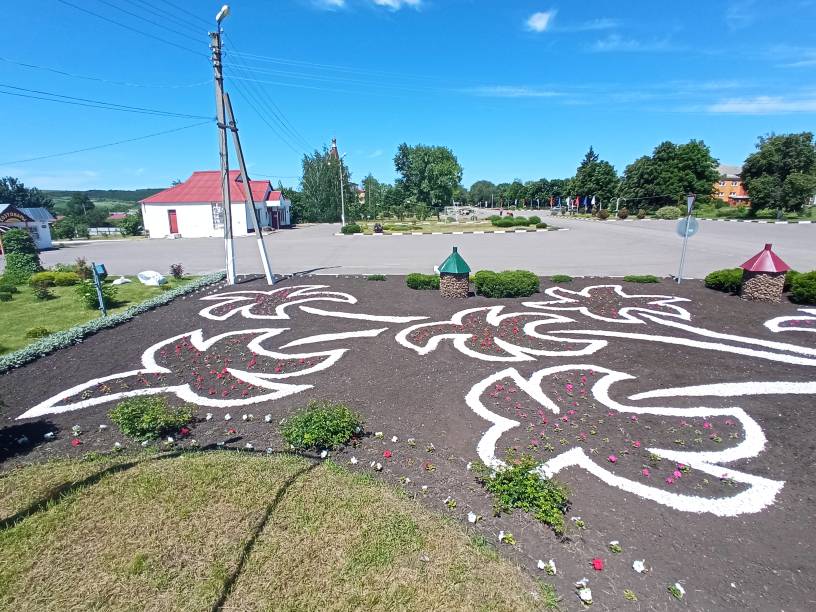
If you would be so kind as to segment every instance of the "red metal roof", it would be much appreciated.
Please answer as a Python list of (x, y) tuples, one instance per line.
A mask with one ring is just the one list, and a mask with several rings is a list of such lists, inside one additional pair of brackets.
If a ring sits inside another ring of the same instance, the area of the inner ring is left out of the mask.
[(280, 191), (271, 191), (268, 195), (266, 199), (268, 201), (277, 201), (281, 199), (282, 197), (282, 192)]
[[(196, 171), (186, 181), (140, 201), (145, 204), (176, 203), (195, 203), (218, 202), (222, 201), (220, 178), (220, 171)], [(230, 197), (232, 201), (242, 202), (245, 198), (244, 186), (240, 178), (240, 171), (234, 170), (229, 172)], [(257, 202), (266, 201), (271, 185), (269, 181), (256, 181), (250, 180), (253, 198)]]
[(771, 244), (765, 244), (765, 248), (740, 266), (740, 267), (747, 271), (756, 272), (785, 272), (791, 268), (773, 252)]

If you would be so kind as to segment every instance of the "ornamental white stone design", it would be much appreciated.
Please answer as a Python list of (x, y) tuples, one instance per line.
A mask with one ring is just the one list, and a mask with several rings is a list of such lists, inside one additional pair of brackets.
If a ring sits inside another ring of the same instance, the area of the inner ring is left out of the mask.
[[(588, 455), (582, 447), (576, 445), (540, 464), (536, 471), (543, 477), (550, 477), (571, 466), (581, 467), (608, 485), (680, 511), (728, 516), (759, 512), (773, 503), (784, 482), (764, 478), (727, 468), (723, 464), (758, 456), (766, 446), (766, 438), (758, 423), (739, 407), (721, 409), (704, 407), (684, 408), (627, 406), (615, 401), (609, 396), (609, 388), (616, 382), (634, 379), (631, 375), (594, 365), (568, 364), (539, 370), (526, 379), (514, 368), (508, 368), (494, 374), (474, 385), (465, 398), (467, 405), (478, 415), (492, 424), (477, 444), (477, 452), (481, 460), (489, 466), (499, 469), (506, 464), (496, 456), (498, 442), (504, 434), (518, 427), (520, 423), (488, 409), (482, 401), (483, 395), (499, 381), (510, 379), (525, 393), (550, 414), (558, 415), (561, 409), (541, 388), (542, 379), (548, 375), (577, 370), (590, 370), (603, 376), (591, 386), (592, 397), (608, 409), (632, 416), (647, 415), (687, 418), (700, 417), (704, 418), (727, 417), (740, 425), (744, 433), (742, 441), (735, 445), (718, 451), (690, 451), (656, 447), (646, 449), (665, 459), (678, 462), (716, 478), (720, 478), (725, 475), (734, 482), (746, 486), (743, 490), (730, 497), (709, 497), (677, 493), (618, 475)], [(662, 395), (682, 396), (682, 388)]]
[(773, 332), (795, 331), (816, 333), (816, 309), (802, 308), (798, 311), (806, 314), (802, 315), (784, 316), (774, 318), (765, 322), (763, 325)]
[[(263, 345), (266, 341), (285, 332), (288, 328), (262, 328), (241, 330), (224, 333), (205, 339), (200, 329), (166, 339), (149, 347), (141, 356), (142, 368), (93, 379), (70, 388), (36, 405), (17, 418), (23, 419), (72, 411), (129, 397), (172, 393), (184, 401), (207, 407), (230, 408), (279, 399), (312, 388), (311, 384), (295, 384), (280, 382), (285, 379), (304, 376), (330, 368), (347, 352), (346, 348), (304, 353), (268, 349)], [(388, 328), (382, 328), (301, 338), (285, 345), (280, 349), (320, 342), (375, 337)], [(221, 345), (221, 353), (216, 354), (217, 364), (207, 352)], [(240, 368), (235, 362), (239, 357), (244, 359)], [(209, 393), (203, 394), (204, 386), (209, 386)], [(190, 353), (189, 361), (185, 359), (185, 353)]]
[(247, 319), (262, 320), (287, 320), (291, 318), (287, 311), (297, 305), (302, 311), (319, 316), (378, 322), (406, 323), (427, 318), (420, 316), (406, 316), (372, 315), (363, 313), (331, 311), (304, 305), (313, 302), (328, 302), (344, 304), (357, 304), (357, 298), (347, 293), (326, 290), (327, 285), (303, 285), (283, 287), (266, 291), (243, 290), (218, 293), (199, 298), (203, 301), (211, 301), (216, 303), (203, 309), (199, 313), (202, 317), (216, 321), (224, 321), (237, 315)]

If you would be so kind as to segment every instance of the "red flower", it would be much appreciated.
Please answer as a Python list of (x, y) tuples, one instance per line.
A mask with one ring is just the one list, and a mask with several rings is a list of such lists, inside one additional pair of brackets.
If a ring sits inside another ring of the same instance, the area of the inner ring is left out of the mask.
[(190, 434), (190, 429), (186, 427), (182, 427), (179, 432), (179, 435), (183, 437), (184, 437)]
[(387, 459), (390, 459), (392, 456), (392, 452), (389, 450), (385, 450), (383, 453), (383, 457)]
[(227, 431), (227, 433), (231, 434), (235, 434), (238, 432), (233, 428), (229, 428)]
[(76, 438), (75, 438), (71, 440), (71, 444), (73, 447), (77, 447), (82, 444), (82, 441), (80, 439)]
[(599, 571), (603, 570), (604, 566), (603, 560), (599, 558), (594, 558), (592, 561), (592, 565), (595, 570)]

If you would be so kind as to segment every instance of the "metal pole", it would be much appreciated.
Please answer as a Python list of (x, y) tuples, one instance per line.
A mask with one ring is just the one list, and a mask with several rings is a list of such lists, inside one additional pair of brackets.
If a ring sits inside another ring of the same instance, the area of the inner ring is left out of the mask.
[(235, 256), (234, 252), (229, 184), (229, 171), (223, 88), (223, 79), (221, 55), (221, 36), (222, 30), (219, 22), (217, 22), (217, 31), (210, 34), (215, 83), (216, 115), (219, 132), (219, 146), (222, 200), (224, 211), (224, 228), (226, 271), (226, 279), (229, 284), (235, 284), (236, 280), (235, 267)]
[(234, 116), (229, 93), (224, 94), (229, 129), (232, 133), (234, 145), (244, 186), (245, 196), (245, 208), (250, 215), (256, 235), (259, 253), (268, 285), (274, 285), (274, 280), (268, 255), (263, 239), (261, 228), (258, 222), (254, 199), (241, 145), (237, 127)]
[(107, 312), (100, 284), (100, 280), (97, 273), (96, 268), (95, 262), (91, 262), (91, 266), (93, 277), (94, 284), (98, 298), (99, 308), (101, 311), (103, 316), (107, 316)]
[(341, 207), (341, 227), (346, 225), (345, 217), (344, 194), (343, 165), (343, 161), (341, 156), (338, 156), (338, 159), (340, 171), (340, 185)]
[(680, 265), (678, 273), (677, 282), (679, 284), (681, 283), (684, 269), (684, 266), (687, 248), (691, 212), (693, 205), (693, 200), (691, 200), (691, 204), (687, 204), (687, 210), (686, 223), (684, 231), (684, 237)]

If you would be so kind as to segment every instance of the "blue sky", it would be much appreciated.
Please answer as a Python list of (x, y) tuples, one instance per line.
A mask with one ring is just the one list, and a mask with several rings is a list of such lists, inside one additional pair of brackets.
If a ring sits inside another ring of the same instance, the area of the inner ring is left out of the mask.
[[(447, 145), (453, 149), (464, 169), (464, 182), (569, 177), (590, 145), (619, 170), (664, 140), (704, 139), (722, 163), (739, 163), (753, 150), (758, 135), (814, 129), (816, 114), (816, 0), (664, 2), (423, 0), (236, 0), (224, 24), (226, 73), (251, 174), (296, 184), (302, 153), (336, 138), (356, 180), (370, 171), (380, 179), (394, 180), (393, 156), (399, 142)], [(63, 157), (11, 164), (7, 163), (181, 128), (215, 115), (207, 32), (221, 3), (197, 0), (28, 0), (4, 6), (4, 44), (0, 56), (0, 87), (4, 129), (0, 147), (0, 174), (17, 176), (33, 187), (77, 189), (163, 186), (196, 170), (218, 168), (216, 126), (201, 125), (166, 135)], [(192, 117), (160, 116), (54, 103), (18, 95), (50, 97), (35, 91), (171, 112)]]

